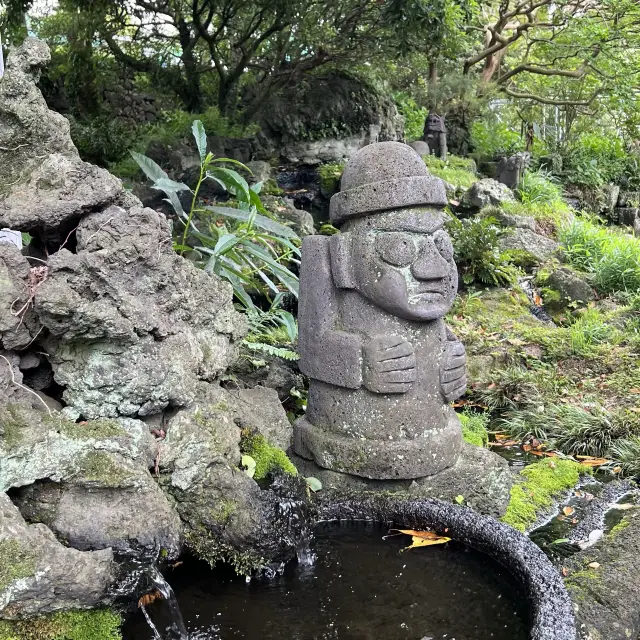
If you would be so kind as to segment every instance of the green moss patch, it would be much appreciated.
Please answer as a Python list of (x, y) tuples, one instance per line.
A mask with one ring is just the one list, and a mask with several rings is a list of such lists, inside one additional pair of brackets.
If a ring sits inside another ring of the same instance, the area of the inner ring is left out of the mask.
[(330, 163), (321, 165), (318, 169), (318, 173), (320, 180), (320, 185), (322, 190), (327, 196), (331, 195), (339, 190), (339, 185), (345, 165), (344, 163)]
[(298, 472), (295, 466), (289, 459), (284, 451), (269, 444), (263, 436), (246, 430), (243, 430), (240, 448), (242, 453), (251, 457), (255, 460), (256, 464), (254, 479), (259, 480), (264, 479), (268, 473), (279, 471), (292, 476), (297, 476)]
[(92, 451), (79, 460), (77, 463), (78, 474), (79, 478), (86, 482), (95, 482), (106, 487), (119, 487), (132, 477), (131, 471), (125, 467), (117, 463), (110, 454), (102, 451)]
[(3, 441), (8, 450), (17, 446), (22, 442), (25, 430), (29, 425), (30, 417), (27, 410), (15, 404), (8, 404), (0, 409), (0, 424), (3, 429), (3, 433), (0, 442)]
[(107, 609), (97, 609), (89, 611), (77, 611), (63, 612), (41, 617), (26, 620), (14, 621), (0, 621), (0, 640), (121, 640), (120, 626), (121, 618), (119, 614)]
[(120, 436), (126, 436), (127, 433), (117, 420), (101, 419), (81, 422), (77, 423), (58, 416), (50, 417), (48, 416), (44, 418), (44, 422), (54, 428), (66, 437), (73, 439), (101, 439)]
[(201, 524), (190, 528), (185, 533), (185, 540), (188, 547), (198, 558), (207, 562), (212, 568), (220, 561), (231, 565), (238, 575), (249, 575), (265, 566), (265, 559), (253, 551), (237, 552), (230, 543), (225, 542), (218, 534)]
[(502, 521), (521, 531), (525, 530), (536, 521), (539, 512), (552, 506), (554, 499), (567, 490), (575, 486), (581, 475), (588, 473), (587, 469), (575, 461), (555, 458), (542, 460), (527, 467), (520, 472), (521, 481), (511, 487), (510, 501)]
[(0, 592), (16, 580), (34, 575), (36, 568), (35, 563), (36, 555), (34, 551), (16, 539), (5, 539), (0, 541)]
[(489, 420), (488, 414), (482, 413), (475, 413), (466, 410), (458, 416), (461, 422), (462, 426), (463, 439), (470, 444), (480, 447), (485, 447), (488, 443), (488, 437), (487, 428)]

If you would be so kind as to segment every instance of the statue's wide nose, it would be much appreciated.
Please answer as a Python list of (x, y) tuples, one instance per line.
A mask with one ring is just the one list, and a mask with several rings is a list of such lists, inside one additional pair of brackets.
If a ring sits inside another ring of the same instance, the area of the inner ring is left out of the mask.
[(441, 279), (447, 276), (450, 268), (448, 263), (439, 252), (431, 238), (426, 238), (421, 246), (418, 257), (411, 265), (411, 272), (416, 279), (423, 280)]

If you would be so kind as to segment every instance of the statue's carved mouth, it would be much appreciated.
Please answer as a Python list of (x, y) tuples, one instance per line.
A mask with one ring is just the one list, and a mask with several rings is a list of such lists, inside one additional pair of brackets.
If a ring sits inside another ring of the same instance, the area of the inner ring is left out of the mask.
[(413, 289), (413, 294), (418, 295), (432, 293), (444, 294), (445, 287), (445, 283), (443, 279), (439, 278), (438, 279), (421, 281)]

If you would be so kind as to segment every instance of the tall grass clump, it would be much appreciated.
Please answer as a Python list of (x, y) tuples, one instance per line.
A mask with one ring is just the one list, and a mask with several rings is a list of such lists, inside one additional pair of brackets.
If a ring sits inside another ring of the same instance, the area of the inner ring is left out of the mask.
[(544, 204), (551, 205), (562, 201), (562, 189), (556, 178), (546, 171), (540, 169), (536, 171), (525, 171), (516, 190), (519, 200), (526, 205)]
[(562, 227), (559, 232), (559, 238), (569, 262), (580, 270), (594, 274), (594, 281), (597, 291), (607, 294), (618, 292), (640, 292), (640, 239), (613, 230), (584, 217), (576, 217), (572, 222)]

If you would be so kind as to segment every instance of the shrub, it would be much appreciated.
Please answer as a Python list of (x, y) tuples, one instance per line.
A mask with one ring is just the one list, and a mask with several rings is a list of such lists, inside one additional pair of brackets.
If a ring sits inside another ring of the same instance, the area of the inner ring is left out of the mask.
[(458, 188), (467, 189), (478, 180), (475, 170), (475, 161), (468, 159), (459, 157), (451, 154), (445, 161), (435, 156), (425, 156), (424, 159), (427, 166), (431, 173), (436, 176)]
[(514, 437), (523, 440), (533, 437), (547, 442), (549, 446), (570, 455), (587, 455), (599, 457), (607, 454), (615, 441), (628, 436), (630, 431), (630, 426), (628, 422), (609, 412), (601, 406), (595, 406), (589, 411), (575, 405), (550, 403), (545, 405), (531, 406), (509, 415), (501, 421), (500, 425)]
[(513, 284), (519, 274), (519, 270), (511, 264), (509, 252), (499, 251), (499, 239), (502, 232), (495, 224), (496, 220), (490, 217), (475, 218), (463, 221), (451, 216), (447, 226), (453, 242), (456, 261), (464, 283), (469, 284), (475, 281), (490, 285), (501, 286)]
[(580, 270), (594, 274), (594, 282), (597, 290), (603, 293), (627, 292), (632, 293), (640, 292), (640, 239), (618, 232), (599, 224), (588, 218), (582, 217), (574, 220), (560, 229), (559, 238), (569, 262)]
[(525, 171), (517, 188), (516, 192), (521, 202), (526, 205), (553, 205), (558, 203), (562, 203), (562, 189), (556, 179), (549, 173), (543, 170), (531, 171)]
[[(153, 181), (153, 188), (163, 191), (175, 212), (181, 232), (173, 247), (182, 255), (188, 254), (195, 263), (206, 271), (227, 279), (232, 285), (236, 297), (249, 311), (256, 308), (250, 295), (254, 290), (268, 299), (286, 291), (298, 297), (298, 278), (286, 265), (291, 262), (300, 262), (299, 238), (292, 229), (270, 218), (259, 197), (260, 184), (249, 186), (242, 176), (227, 165), (236, 165), (250, 173), (249, 169), (237, 161), (226, 158), (215, 158), (207, 149), (207, 137), (203, 124), (196, 119), (191, 127), (200, 156), (200, 171), (197, 183), (193, 188), (173, 180), (151, 159), (132, 151), (133, 156), (149, 179)], [(222, 185), (235, 199), (236, 207), (202, 206), (197, 195), (204, 180), (212, 180)], [(186, 212), (179, 197), (180, 193), (186, 193), (191, 205)]]
[(478, 154), (489, 157), (496, 157), (504, 155), (510, 155), (516, 152), (524, 150), (524, 141), (518, 132), (511, 130), (505, 123), (499, 122), (489, 122), (485, 120), (480, 120), (473, 123), (471, 130), (471, 139), (473, 147)]
[(399, 111), (404, 118), (404, 123), (405, 139), (409, 142), (421, 139), (423, 135), (425, 121), (428, 114), (427, 107), (419, 107), (415, 99), (403, 93), (396, 93), (394, 97)]
[(136, 132), (134, 127), (114, 118), (101, 117), (86, 121), (81, 121), (69, 117), (71, 137), (83, 160), (104, 167), (123, 158), (127, 151), (135, 142)]
[(569, 148), (566, 154), (565, 163), (568, 180), (576, 184), (591, 187), (598, 187), (610, 182), (617, 183), (625, 172), (627, 161), (627, 155), (621, 140), (617, 135), (585, 134), (579, 137)]

